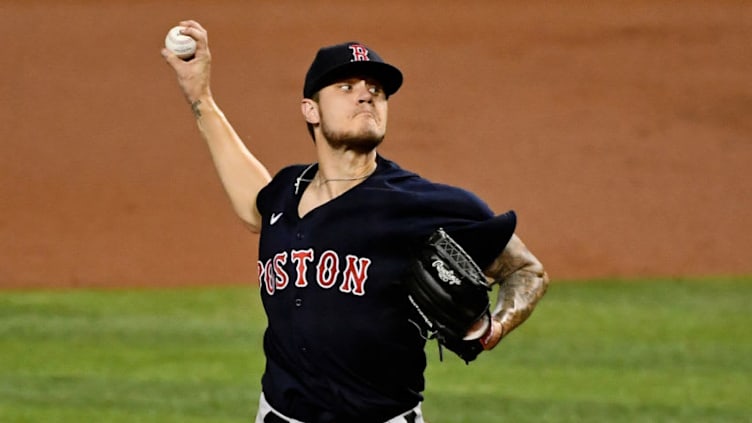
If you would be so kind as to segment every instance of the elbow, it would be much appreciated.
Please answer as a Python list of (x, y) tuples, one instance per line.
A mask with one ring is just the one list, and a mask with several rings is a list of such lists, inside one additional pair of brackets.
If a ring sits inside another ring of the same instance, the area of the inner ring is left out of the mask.
[(550, 280), (549, 276), (542, 263), (533, 255), (530, 252), (527, 256), (526, 264), (521, 268), (519, 274), (524, 276), (520, 279), (527, 282), (522, 283), (521, 290), (526, 292), (527, 300), (530, 306), (531, 311), (547, 291)]
[(550, 280), (547, 272), (543, 264), (533, 253), (528, 250), (527, 249), (523, 255), (522, 254), (524, 264), (521, 269), (533, 275), (534, 275), (535, 279), (539, 281), (540, 285), (547, 286)]
[(541, 297), (546, 291), (550, 282), (550, 278), (542, 263), (538, 259), (533, 256), (528, 268), (529, 271), (535, 275), (538, 282), (538, 289), (540, 292)]
[(531, 271), (535, 273), (542, 282), (542, 284), (546, 286), (549, 284), (550, 280), (548, 273), (545, 269), (542, 263), (536, 258), (531, 266)]

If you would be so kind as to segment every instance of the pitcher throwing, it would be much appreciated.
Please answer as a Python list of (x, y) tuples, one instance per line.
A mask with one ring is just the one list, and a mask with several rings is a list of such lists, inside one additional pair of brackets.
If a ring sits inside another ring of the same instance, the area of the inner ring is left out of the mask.
[[(266, 361), (256, 422), (359, 423), (423, 422), (421, 404), (423, 400), (426, 340), (433, 337), (469, 362), (492, 347), (528, 318), (549, 283), (542, 265), (515, 234), (516, 216), (512, 211), (496, 215), (480, 198), (465, 189), (431, 182), (380, 155), (377, 150), (387, 132), (388, 100), (402, 87), (403, 74), (368, 46), (354, 41), (320, 48), (304, 78), (300, 107), (316, 152), (317, 162), (288, 166), (272, 175), (248, 150), (214, 100), (210, 88), (211, 57), (206, 30), (196, 21), (183, 21), (183, 33), (197, 40), (196, 56), (185, 62), (165, 48), (161, 53), (177, 75), (178, 84), (189, 103), (235, 211), (253, 232), (260, 233), (258, 265), (260, 292), (268, 320), (263, 342)], [(436, 240), (437, 230), (452, 246), (443, 266), (439, 273), (424, 260), (426, 272), (411, 272), (429, 240)], [(467, 267), (483, 271), (469, 273), (476, 286), (498, 285), (497, 305), (490, 310), (483, 297), (475, 294), (471, 310), (456, 287), (466, 283), (461, 271)], [(416, 296), (415, 286), (427, 294), (423, 299)], [(466, 263), (452, 268), (456, 260)]]

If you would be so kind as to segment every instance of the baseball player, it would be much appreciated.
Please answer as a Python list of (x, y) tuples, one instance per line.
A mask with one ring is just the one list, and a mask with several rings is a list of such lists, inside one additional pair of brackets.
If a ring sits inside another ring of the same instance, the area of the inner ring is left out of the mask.
[(269, 323), (263, 340), (266, 362), (256, 422), (297, 422), (316, 423), (349, 422), (372, 423), (423, 422), (421, 407), (426, 359), (424, 348), (428, 333), (402, 282), (416, 246), (439, 227), (445, 229), (499, 287), (498, 301), (489, 319), (479, 319), (460, 342), (474, 344), (484, 351), (491, 348), (528, 317), (547, 287), (548, 277), (542, 266), (514, 233), (517, 216), (511, 211), (496, 216), (482, 200), (464, 189), (431, 182), (399, 166), (376, 152), (386, 133), (388, 100), (402, 86), (402, 73), (364, 44), (351, 42), (320, 48), (305, 76), (301, 109), (318, 159), (314, 163), (288, 166), (273, 175), (248, 150), (213, 99), (210, 87), (210, 54), (206, 30), (196, 21), (183, 21), (184, 33), (198, 41), (195, 57), (185, 62), (164, 48), (163, 56), (176, 73), (179, 85), (189, 103), (235, 211), (253, 232), (260, 233), (258, 265), (260, 292)]

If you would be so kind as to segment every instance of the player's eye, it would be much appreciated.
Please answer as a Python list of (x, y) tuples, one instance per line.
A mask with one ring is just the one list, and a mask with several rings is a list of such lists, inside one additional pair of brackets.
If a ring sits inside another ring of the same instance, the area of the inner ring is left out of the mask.
[(370, 86), (369, 87), (369, 92), (373, 95), (379, 95), (384, 91), (378, 86), (372, 85)]
[(339, 85), (339, 89), (344, 92), (348, 92), (352, 91), (352, 85), (350, 84), (344, 84), (344, 83)]

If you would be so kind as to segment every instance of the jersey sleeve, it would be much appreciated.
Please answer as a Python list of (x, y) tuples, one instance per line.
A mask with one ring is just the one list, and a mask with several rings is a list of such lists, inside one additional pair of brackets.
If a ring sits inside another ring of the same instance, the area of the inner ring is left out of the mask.
[(511, 238), (515, 231), (517, 220), (516, 213), (512, 210), (488, 219), (453, 228), (447, 229), (447, 231), (453, 239), (461, 245), (470, 256), (474, 259), (481, 269), (487, 268), (502, 252)]
[(502, 252), (514, 233), (517, 221), (516, 213), (511, 210), (505, 213), (496, 215), (488, 205), (474, 193), (464, 189), (447, 185), (435, 183), (422, 187), (423, 196), (419, 198), (425, 202), (419, 206), (427, 210), (431, 210), (430, 217), (424, 216), (424, 223), (430, 225), (429, 232), (441, 227), (455, 239), (476, 262), (483, 269), (489, 266)]

